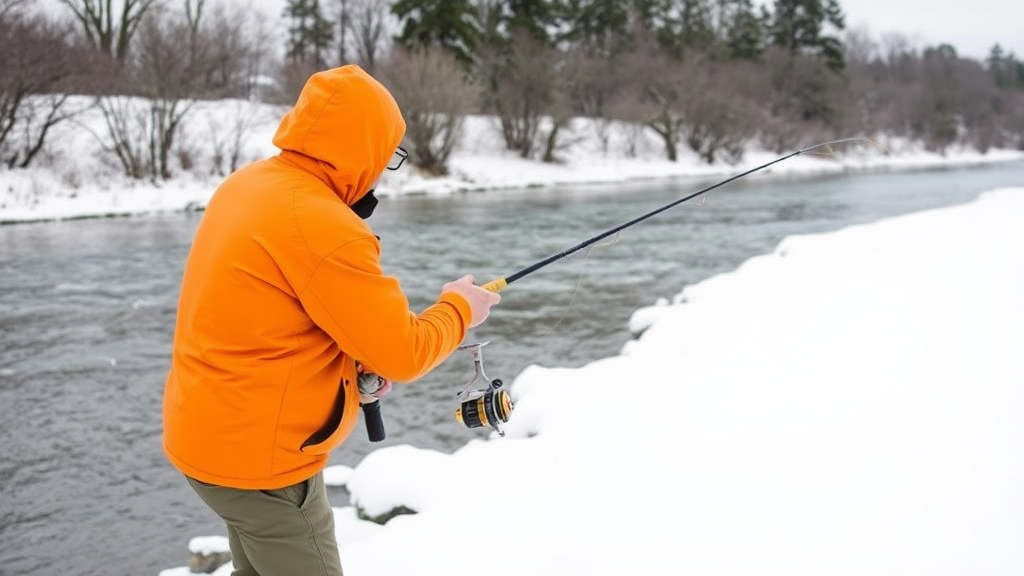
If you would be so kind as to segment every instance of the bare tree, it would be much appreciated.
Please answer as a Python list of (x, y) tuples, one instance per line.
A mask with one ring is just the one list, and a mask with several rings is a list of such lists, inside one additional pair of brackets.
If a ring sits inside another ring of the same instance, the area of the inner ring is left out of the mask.
[(624, 64), (619, 57), (600, 54), (582, 47), (575, 47), (568, 52), (564, 73), (565, 85), (571, 108), (592, 121), (593, 130), (604, 152), (608, 151), (610, 136), (610, 128), (614, 117), (612, 110), (625, 93)]
[(431, 174), (442, 175), (447, 173), (447, 163), (452, 152), (461, 139), (465, 114), (479, 98), (478, 91), (466, 77), (461, 66), (449, 52), (437, 47), (395, 52), (382, 77), (400, 105), (407, 122), (406, 139), (411, 147), (410, 160), (418, 167)]
[(114, 0), (58, 0), (70, 10), (90, 43), (119, 62), (124, 62), (134, 35), (146, 14), (159, 0), (119, 0), (115, 4)]
[(152, 130), (150, 124), (148, 111), (143, 100), (134, 97), (121, 95), (101, 96), (96, 103), (105, 121), (106, 137), (96, 136), (104, 150), (113, 154), (121, 165), (125, 175), (135, 179), (145, 178), (148, 172), (146, 147)]
[(887, 104), (883, 99), (882, 83), (885, 70), (882, 61), (879, 46), (864, 29), (848, 29), (842, 41), (845, 47), (845, 74), (846, 90), (836, 95), (841, 99), (836, 106), (838, 124), (842, 133), (878, 134)]
[(351, 13), (350, 8), (351, 0), (336, 0), (336, 19), (335, 23), (336, 27), (337, 36), (338, 64), (343, 65), (349, 62), (348, 53), (348, 33), (351, 28)]
[[(204, 52), (198, 44), (204, 44), (198, 34), (193, 36), (191, 23), (165, 12), (155, 12), (145, 19), (139, 33), (138, 54), (135, 60), (138, 80), (150, 105), (149, 165), (153, 174), (167, 180), (171, 175), (169, 163), (170, 154), (179, 126), (194, 104), (196, 72), (203, 69), (206, 62), (199, 56)], [(186, 47), (187, 58), (180, 58), (182, 45)]]
[(1016, 91), (1009, 95), (1009, 101), (1005, 123), (1008, 134), (1009, 144), (1020, 150), (1024, 150), (1024, 92), (1020, 91)]
[(50, 20), (42, 14), (27, 15), (15, 10), (16, 4), (6, 4), (0, 20), (0, 159), (7, 167), (27, 167), (43, 148), (51, 129), (79, 112), (68, 105), (69, 98), (66, 92), (78, 75), (87, 73), (87, 62), (80, 47), (74, 45), (74, 36), (64, 27)]
[(547, 110), (546, 132), (542, 140), (541, 161), (548, 163), (553, 163), (558, 161), (556, 153), (572, 144), (576, 139), (568, 140), (566, 134), (570, 133), (571, 121), (574, 115), (572, 105), (568, 93), (568, 88), (564, 82), (565, 78), (561, 76), (556, 76), (556, 81)]
[(121, 71), (122, 91), (132, 91), (137, 98), (117, 96), (100, 99), (99, 106), (106, 120), (108, 148), (114, 152), (127, 175), (134, 178), (148, 177), (167, 179), (172, 176), (171, 153), (181, 124), (194, 105), (194, 96), (202, 91), (203, 71), (209, 69), (210, 35), (220, 30), (206, 27), (198, 10), (181, 14), (162, 9), (149, 11), (139, 27), (137, 42), (130, 57)]
[(2, 21), (15, 12), (27, 4), (27, 0), (0, 0), (0, 21)]
[(321, 69), (311, 62), (299, 63), (282, 62), (278, 66), (278, 71), (276, 84), (268, 95), (270, 101), (276, 104), (289, 105), (295, 103), (303, 87), (311, 75), (317, 72)]
[[(372, 73), (377, 69), (379, 63), (387, 48), (388, 30), (394, 27), (391, 20), (388, 3), (375, 0), (339, 0), (348, 12), (346, 22), (348, 34), (342, 37), (346, 44), (350, 42), (356, 63)], [(347, 62), (348, 50), (339, 48), (339, 55), (343, 57), (342, 63)]]
[(238, 169), (242, 163), (246, 144), (256, 126), (265, 119), (246, 102), (239, 100), (234, 100), (224, 114), (208, 118), (208, 144), (212, 151), (211, 164), (211, 173), (223, 176)]
[(754, 105), (749, 97), (751, 80), (754, 76), (751, 63), (743, 61), (723, 62), (687, 56), (681, 69), (688, 81), (684, 88), (684, 97), (681, 108), (684, 120), (682, 131), (687, 144), (705, 163), (712, 164), (718, 160), (733, 162), (741, 160), (746, 144), (756, 133)]
[(646, 97), (642, 100), (647, 106), (648, 111), (645, 115), (645, 124), (661, 138), (665, 148), (666, 158), (674, 163), (679, 157), (679, 145), (681, 132), (685, 119), (681, 109), (680, 84), (686, 81), (674, 74), (668, 74), (659, 81), (648, 84), (646, 88)]
[(685, 119), (682, 108), (684, 92), (688, 79), (682, 76), (679, 67), (675, 61), (649, 43), (644, 43), (627, 57), (624, 68), (628, 71), (627, 83), (630, 88), (626, 94), (624, 101), (615, 107), (620, 119), (627, 122), (633, 122), (646, 126), (658, 135), (663, 144), (666, 158), (673, 162), (678, 160), (681, 131)]
[(184, 16), (185, 28), (188, 34), (187, 43), (191, 90), (192, 96), (206, 98), (233, 97), (250, 97), (268, 56), (265, 46), (266, 26), (258, 12), (237, 13), (228, 9), (224, 4), (214, 4), (212, 10), (206, 10), (206, 0), (187, 0)]
[(531, 158), (537, 145), (543, 117), (550, 112), (554, 102), (557, 83), (557, 53), (555, 49), (540, 42), (524, 29), (514, 29), (512, 39), (508, 46), (500, 45), (494, 46), (481, 57), (480, 72), (487, 81), (488, 89), (485, 97), (488, 108), (497, 115), (502, 136), (508, 149), (518, 152), (522, 158)]

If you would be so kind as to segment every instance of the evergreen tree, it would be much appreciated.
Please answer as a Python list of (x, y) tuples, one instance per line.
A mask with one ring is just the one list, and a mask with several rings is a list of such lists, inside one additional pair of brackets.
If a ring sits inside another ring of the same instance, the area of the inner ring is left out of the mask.
[(996, 84), (1001, 88), (1024, 88), (1024, 62), (1018, 60), (1013, 52), (1006, 53), (1000, 45), (996, 44), (991, 49), (986, 61), (988, 69)]
[(633, 33), (644, 33), (655, 40), (658, 46), (676, 55), (681, 54), (681, 45), (676, 28), (676, 19), (673, 15), (673, 0), (631, 0), (631, 12), (632, 16), (631, 29)]
[(319, 0), (288, 0), (283, 15), (291, 20), (287, 45), (287, 56), (292, 63), (310, 64), (318, 69), (326, 67), (325, 56), (333, 39), (333, 25), (323, 16)]
[(408, 49), (440, 46), (452, 52), (460, 62), (467, 66), (472, 65), (478, 44), (480, 33), (476, 26), (476, 9), (470, 0), (399, 0), (390, 7), (392, 12), (400, 20), (401, 32), (395, 41)]
[(768, 17), (763, 8), (759, 13), (753, 5), (752, 0), (719, 0), (720, 20), (719, 24), (723, 51), (727, 58), (734, 59), (756, 60), (761, 57), (764, 47), (766, 21)]
[(826, 34), (826, 28), (830, 25), (839, 31), (845, 27), (845, 17), (837, 0), (774, 0), (774, 8), (771, 19), (771, 34), (772, 44), (783, 48), (794, 54), (809, 51), (823, 58), (827, 67), (834, 72), (840, 72), (845, 66), (841, 41), (835, 36)]
[(515, 29), (525, 31), (536, 40), (542, 44), (550, 44), (552, 40), (552, 33), (557, 14), (555, 6), (551, 0), (505, 0), (509, 14), (507, 23), (510, 30)]
[(712, 47), (715, 41), (712, 19), (712, 12), (709, 0), (680, 0), (679, 5), (678, 22), (679, 26), (678, 31), (683, 49), (691, 48), (702, 49), (708, 49)]
[(607, 56), (626, 50), (629, 32), (630, 10), (627, 2), (623, 0), (563, 0), (559, 7), (561, 21), (565, 24), (565, 30), (560, 38), (582, 47), (587, 51)]
[(715, 41), (710, 0), (633, 0), (633, 7), (638, 27), (651, 33), (660, 47), (676, 58), (680, 58), (686, 49), (710, 49)]

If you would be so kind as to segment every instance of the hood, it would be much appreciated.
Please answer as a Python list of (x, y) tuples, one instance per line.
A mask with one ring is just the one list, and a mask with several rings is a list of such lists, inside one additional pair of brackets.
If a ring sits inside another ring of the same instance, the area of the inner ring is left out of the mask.
[[(406, 127), (399, 108), (390, 92), (381, 84), (358, 66), (349, 65), (316, 73), (309, 78), (292, 109), (283, 117), (272, 142), (286, 154), (293, 152), (313, 160), (340, 198), (349, 206), (361, 199), (384, 170), (404, 135)], [(316, 169), (309, 161), (299, 164)]]

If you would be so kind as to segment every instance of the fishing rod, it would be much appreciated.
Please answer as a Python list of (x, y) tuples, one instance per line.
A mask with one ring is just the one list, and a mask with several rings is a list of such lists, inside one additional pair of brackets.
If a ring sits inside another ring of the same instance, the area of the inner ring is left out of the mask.
[[(504, 437), (501, 425), (507, 422), (513, 408), (511, 400), (500, 379), (489, 380), (483, 370), (482, 347), (489, 342), (462, 345), (459, 349), (472, 352), (475, 369), (475, 375), (456, 396), (459, 405), (455, 413), (456, 420), (469, 428), (490, 427)], [(678, 199), (598, 234), (562, 251), (540, 260), (505, 277), (499, 277), (483, 285), (485, 289), (496, 293), (502, 291), (510, 284), (599, 241), (679, 205), (727, 184), (786, 160), (818, 149), (854, 142), (871, 142), (868, 138), (856, 137), (829, 141), (802, 148), (728, 178)]]
[(856, 137), (830, 141), (805, 147), (733, 176), (671, 202), (612, 228), (600, 233), (569, 248), (538, 261), (508, 276), (497, 278), (483, 285), (483, 288), (496, 293), (502, 291), (510, 284), (578, 251), (632, 226), (715, 189), (793, 157), (819, 149), (845, 143), (870, 141), (866, 138)]

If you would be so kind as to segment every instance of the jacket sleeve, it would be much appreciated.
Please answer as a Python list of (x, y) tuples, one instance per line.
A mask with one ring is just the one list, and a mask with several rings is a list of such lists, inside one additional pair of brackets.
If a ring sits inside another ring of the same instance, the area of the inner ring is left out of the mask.
[(376, 373), (394, 381), (409, 382), (427, 373), (449, 356), (465, 338), (471, 313), (468, 303), (458, 294), (446, 293), (419, 315), (410, 311), (408, 301), (396, 278), (384, 275), (379, 262), (379, 246), (369, 238), (359, 238), (340, 246), (321, 260), (300, 296), (301, 302), (315, 323), (328, 333), (345, 353), (373, 368)]

